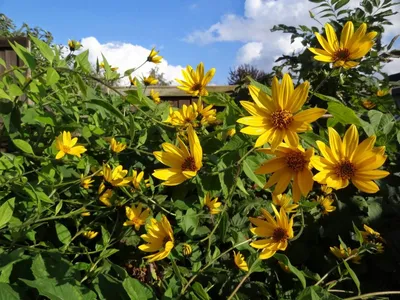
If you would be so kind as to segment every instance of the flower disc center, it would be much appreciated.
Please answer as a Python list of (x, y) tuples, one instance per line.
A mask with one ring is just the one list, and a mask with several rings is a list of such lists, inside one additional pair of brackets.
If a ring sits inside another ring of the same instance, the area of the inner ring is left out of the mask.
[(299, 172), (301, 171), (307, 166), (308, 162), (306, 159), (305, 155), (301, 152), (295, 151), (293, 151), (287, 155), (286, 158), (286, 163), (289, 168), (295, 172)]
[(279, 227), (275, 229), (273, 233), (273, 239), (275, 242), (279, 242), (287, 240), (288, 236), (286, 229)]
[(286, 129), (292, 123), (293, 119), (293, 115), (290, 111), (284, 110), (280, 110), (273, 112), (271, 116), (272, 122), (273, 127), (277, 129)]
[(187, 170), (192, 171), (196, 171), (197, 168), (196, 167), (195, 161), (193, 157), (189, 156), (190, 157), (187, 157), (181, 166), (182, 171), (186, 171)]
[(342, 60), (340, 61), (345, 61), (349, 60), (350, 54), (350, 53), (349, 49), (340, 49), (334, 53), (334, 57), (333, 55), (335, 61)]
[(335, 171), (336, 175), (344, 179), (348, 179), (352, 178), (355, 174), (356, 169), (355, 168), (354, 164), (347, 160), (346, 160), (344, 161), (343, 161), (336, 166)]

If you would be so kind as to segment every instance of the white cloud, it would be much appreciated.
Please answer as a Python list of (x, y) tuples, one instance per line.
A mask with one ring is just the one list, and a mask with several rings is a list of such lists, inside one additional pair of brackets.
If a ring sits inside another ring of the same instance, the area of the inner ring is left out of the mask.
[[(110, 42), (102, 44), (94, 37), (87, 37), (82, 39), (83, 50), (89, 49), (89, 61), (94, 65), (96, 62), (97, 57), (101, 63), (102, 59), (102, 54), (105, 56), (109, 64), (119, 68), (118, 71), (122, 76), (126, 70), (140, 66), (146, 59), (151, 50), (138, 45), (134, 45), (130, 43)], [(152, 68), (156, 66), (158, 67), (160, 72), (164, 74), (165, 78), (170, 81), (174, 81), (175, 78), (181, 77), (181, 71), (183, 67), (179, 65), (177, 66), (169, 65), (167, 60), (163, 59), (161, 63), (156, 65), (152, 63), (147, 63), (137, 71), (131, 74), (134, 76), (142, 77), (143, 75), (147, 76)], [(120, 84), (123, 85), (129, 85), (129, 80), (125, 77)]]
[[(309, 17), (309, 11), (318, 5), (307, 0), (245, 0), (244, 7), (244, 15), (229, 14), (221, 16), (220, 21), (212, 25), (207, 29), (194, 31), (186, 37), (186, 41), (191, 43), (204, 44), (219, 42), (229, 42), (238, 41), (244, 44), (237, 52), (237, 64), (244, 63), (250, 63), (259, 67), (268, 69), (272, 67), (274, 59), (282, 54), (290, 54), (294, 52), (303, 51), (304, 47), (301, 43), (301, 39), (296, 39), (293, 45), (290, 41), (290, 34), (284, 34), (281, 32), (271, 32), (270, 30), (274, 25), (283, 24), (290, 26), (306, 25), (310, 27), (313, 26), (321, 27), (318, 23)], [(391, 20), (395, 26), (389, 26), (384, 38), (385, 44), (392, 37), (400, 32), (396, 33), (400, 27), (400, 18), (394, 16)], [(360, 0), (351, 0), (349, 6), (352, 8), (359, 6)]]
[(400, 58), (395, 58), (394, 60), (384, 66), (383, 71), (390, 75), (392, 74), (399, 73), (400, 71)]

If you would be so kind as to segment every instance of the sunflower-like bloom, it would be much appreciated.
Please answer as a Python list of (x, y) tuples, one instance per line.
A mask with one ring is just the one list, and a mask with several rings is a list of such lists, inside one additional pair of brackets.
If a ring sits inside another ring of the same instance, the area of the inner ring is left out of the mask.
[(354, 26), (352, 22), (348, 21), (343, 28), (339, 41), (337, 36), (332, 26), (328, 23), (325, 25), (326, 39), (317, 32), (314, 33), (323, 49), (313, 48), (308, 49), (315, 54), (314, 59), (323, 62), (334, 63), (334, 67), (343, 67), (346, 69), (352, 68), (358, 65), (360, 63), (355, 61), (360, 59), (366, 55), (371, 49), (374, 44), (373, 40), (378, 33), (374, 31), (367, 33), (367, 24), (363, 23), (354, 33)]
[(323, 157), (315, 156), (311, 159), (313, 165), (319, 172), (312, 178), (321, 184), (325, 184), (329, 187), (336, 189), (341, 189), (347, 187), (350, 181), (361, 191), (368, 193), (376, 193), (380, 189), (373, 180), (381, 179), (389, 175), (389, 172), (376, 169), (382, 166), (386, 159), (384, 153), (385, 147), (373, 148), (376, 138), (375, 136), (369, 137), (359, 144), (359, 137), (357, 129), (355, 125), (351, 125), (346, 132), (342, 141), (337, 131), (332, 128), (328, 128), (329, 140), (330, 148), (320, 141), (316, 142)]
[(113, 195), (113, 191), (112, 189), (108, 189), (106, 190), (100, 194), (99, 199), (102, 203), (108, 207), (110, 207), (114, 204), (111, 203), (111, 199)]
[(218, 202), (218, 197), (211, 199), (210, 195), (211, 194), (207, 193), (206, 194), (203, 201), (203, 205), (206, 206), (209, 211), (212, 215), (221, 213), (221, 207), (222, 203), (220, 202)]
[(273, 174), (266, 183), (265, 188), (268, 188), (276, 184), (274, 191), (274, 194), (278, 195), (283, 193), (287, 188), (293, 178), (292, 189), (292, 194), (294, 202), (297, 203), (300, 199), (302, 194), (305, 198), (311, 190), (313, 185), (313, 175), (311, 171), (312, 166), (310, 161), (314, 154), (314, 149), (312, 148), (306, 150), (300, 145), (293, 147), (281, 142), (281, 144), (273, 153), (271, 148), (267, 148), (259, 149), (258, 151), (276, 156), (275, 158), (265, 161), (259, 168), (255, 170), (255, 174), (262, 174), (273, 173)]
[(137, 206), (133, 205), (130, 207), (126, 206), (125, 208), (126, 212), (126, 216), (129, 220), (125, 222), (124, 221), (123, 226), (134, 226), (136, 231), (140, 229), (140, 227), (146, 223), (146, 219), (150, 216), (150, 209), (148, 208), (147, 207), (144, 211), (140, 202)]
[(82, 217), (86, 217), (91, 215), (92, 214), (88, 211), (87, 210), (86, 208), (83, 208), (83, 212), (81, 214)]
[(154, 91), (156, 90), (151, 89), (150, 92), (150, 96), (153, 101), (157, 104), (158, 104), (162, 101), (161, 100), (159, 92)]
[(202, 125), (205, 125), (214, 123), (216, 120), (216, 109), (213, 109), (213, 105), (209, 105), (206, 107), (204, 107), (204, 105), (201, 99), (201, 97), (198, 101), (193, 103), (193, 105), (197, 113), (201, 114), (202, 118), (200, 122), (201, 122)]
[(332, 192), (332, 188), (331, 188), (326, 185), (321, 185), (321, 190), (324, 195), (330, 195)]
[[(100, 62), (99, 64), (99, 68), (103, 69), (105, 68), (105, 64), (104, 62)], [(115, 71), (119, 69), (119, 67), (112, 67), (110, 64), (109, 66), (111, 71)]]
[(375, 103), (367, 99), (366, 99), (362, 101), (362, 106), (367, 109), (371, 109), (375, 107), (376, 105)]
[(153, 152), (156, 159), (165, 165), (166, 165), (170, 168), (164, 169), (158, 169), (154, 171), (153, 176), (161, 180), (164, 180), (163, 185), (173, 186), (178, 185), (187, 180), (195, 176), (202, 166), (202, 148), (197, 135), (190, 125), (188, 128), (188, 133), (189, 149), (178, 136), (179, 147), (169, 143), (163, 143), (162, 146), (165, 152), (161, 151), (157, 151)]
[(384, 90), (378, 90), (376, 93), (376, 94), (378, 97), (382, 97), (386, 96), (389, 92), (390, 91), (386, 89)]
[(68, 40), (69, 51), (70, 50), (72, 52), (80, 49), (82, 45), (81, 44), (79, 41), (73, 40)]
[(139, 189), (140, 188), (140, 184), (143, 179), (144, 175), (144, 172), (142, 171), (138, 174), (137, 170), (134, 170), (133, 173), (132, 178), (131, 176), (132, 182), (132, 183), (135, 189)]
[(378, 253), (383, 253), (384, 251), (384, 247), (382, 243), (385, 243), (385, 241), (381, 236), (379, 232), (375, 231), (371, 228), (368, 226), (364, 224), (363, 226), (365, 231), (362, 231), (360, 232), (363, 238), (364, 243), (368, 244), (369, 243), (375, 245), (376, 249)]
[(182, 75), (183, 73), (184, 80), (177, 79), (175, 80), (183, 86), (177, 86), (178, 89), (185, 91), (185, 92), (194, 96), (208, 96), (208, 92), (206, 89), (207, 84), (211, 81), (215, 74), (216, 69), (214, 68), (210, 69), (204, 76), (204, 64), (201, 62), (197, 67), (196, 72), (192, 67), (188, 65), (185, 70), (182, 70)]
[(168, 256), (170, 252), (174, 246), (174, 238), (172, 229), (170, 224), (167, 218), (163, 215), (160, 222), (153, 218), (152, 218), (150, 222), (146, 227), (147, 234), (141, 235), (141, 238), (148, 243), (139, 246), (139, 250), (146, 252), (158, 252), (147, 256), (148, 262), (152, 262), (163, 259)]
[(330, 247), (330, 249), (331, 253), (335, 255), (338, 259), (345, 259), (351, 256), (355, 255), (354, 257), (350, 259), (353, 263), (360, 264), (360, 263), (362, 256), (358, 255), (358, 249), (352, 249), (349, 247), (348, 246), (346, 250), (340, 243), (340, 248), (336, 247)]
[(152, 49), (148, 57), (147, 56), (147, 60), (148, 62), (152, 62), (156, 64), (162, 63), (161, 62), (163, 57), (158, 55), (159, 51), (156, 51), (155, 48), (152, 48)]
[(259, 258), (262, 259), (267, 259), (271, 257), (279, 250), (285, 251), (288, 244), (288, 240), (294, 238), (293, 227), (293, 216), (289, 219), (285, 211), (281, 208), (279, 214), (274, 205), (272, 205), (275, 215), (275, 219), (266, 209), (260, 209), (265, 220), (258, 218), (249, 218), (250, 222), (256, 226), (258, 226), (250, 229), (252, 233), (263, 238), (253, 242), (249, 245), (257, 249), (262, 249)]
[(318, 195), (316, 202), (318, 203), (317, 207), (321, 212), (324, 215), (326, 215), (336, 210), (336, 207), (331, 204), (335, 201), (329, 197), (319, 196)]
[(128, 76), (131, 86), (137, 86), (137, 81), (136, 77), (132, 77), (130, 74), (129, 77)]
[(83, 146), (75, 146), (78, 140), (76, 137), (71, 139), (71, 133), (67, 131), (63, 131), (63, 133), (59, 135), (56, 139), (56, 147), (59, 152), (57, 153), (56, 158), (56, 159), (60, 159), (66, 155), (67, 154), (68, 154), (79, 157), (80, 158), (82, 153), (86, 152), (88, 150)]
[(119, 142), (116, 141), (115, 138), (112, 138), (110, 143), (111, 147), (111, 150), (116, 153), (119, 153), (126, 149), (127, 145), (125, 143)]
[(229, 129), (226, 133), (228, 135), (226, 136), (233, 137), (236, 133), (236, 129), (234, 128)]
[(90, 239), (94, 239), (98, 234), (98, 232), (94, 231), (86, 231), (81, 234), (86, 238), (90, 240)]
[(234, 261), (237, 267), (242, 270), (246, 272), (249, 270), (248, 267), (248, 265), (243, 255), (239, 252), (237, 254), (234, 250)]
[(82, 175), (81, 173), (81, 186), (86, 189), (88, 189), (93, 185), (91, 184), (95, 181), (90, 178), (92, 177), (84, 177), (83, 173)]
[(286, 194), (280, 194), (278, 195), (272, 194), (272, 201), (275, 206), (279, 209), (281, 208), (287, 213), (295, 213), (298, 206), (297, 204), (293, 204), (290, 196)]
[(173, 111), (172, 113), (172, 117), (171, 117), (165, 121), (170, 123), (175, 126), (181, 126), (185, 127), (190, 125), (194, 127), (198, 126), (197, 125), (197, 119), (198, 113), (196, 109), (197, 108), (192, 105), (188, 106), (184, 104), (181, 109)]
[(99, 188), (99, 194), (103, 192), (106, 187), (107, 186), (111, 185), (113, 187), (120, 187), (129, 185), (132, 179), (131, 177), (126, 177), (128, 170), (124, 170), (122, 165), (119, 165), (113, 169), (112, 170), (110, 166), (106, 164), (104, 165), (103, 166), (103, 173), (105, 184), (103, 181), (101, 184)]
[(183, 243), (182, 252), (184, 256), (189, 256), (192, 252), (192, 247), (189, 245), (191, 244)]
[(285, 74), (280, 85), (276, 76), (272, 83), (272, 98), (255, 86), (249, 85), (249, 91), (251, 96), (255, 103), (247, 101), (240, 101), (241, 104), (252, 116), (243, 117), (237, 120), (238, 123), (248, 125), (240, 131), (246, 134), (259, 136), (254, 147), (259, 147), (269, 142), (273, 151), (283, 141), (295, 147), (299, 144), (299, 138), (297, 133), (305, 132), (311, 128), (310, 123), (314, 122), (324, 114), (326, 110), (318, 108), (313, 108), (302, 111), (300, 111), (308, 96), (309, 86), (309, 81), (304, 82), (295, 89), (290, 75)]
[(158, 83), (158, 79), (155, 78), (151, 76), (147, 76), (149, 77), (144, 77), (143, 80), (143, 84), (146, 86), (152, 85), (156, 85)]

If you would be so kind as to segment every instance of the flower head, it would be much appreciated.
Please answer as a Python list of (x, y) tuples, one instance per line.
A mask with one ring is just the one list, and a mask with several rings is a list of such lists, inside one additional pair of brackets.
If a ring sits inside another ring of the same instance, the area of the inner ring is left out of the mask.
[(362, 101), (362, 106), (367, 109), (371, 109), (375, 107), (376, 105), (375, 103), (369, 100), (366, 99)]
[(191, 126), (196, 127), (197, 125), (196, 121), (197, 121), (198, 112), (197, 112), (195, 107), (192, 105), (186, 106), (188, 105), (183, 104), (182, 108), (178, 110), (176, 110), (172, 112), (173, 116), (166, 120), (170, 123), (175, 126), (181, 126), (185, 127), (190, 125)]
[(183, 244), (182, 252), (184, 256), (189, 256), (192, 252), (192, 246), (191, 248), (190, 244), (184, 243)]
[(313, 165), (319, 172), (312, 178), (321, 184), (325, 184), (329, 187), (336, 189), (341, 189), (347, 187), (351, 181), (359, 190), (368, 193), (376, 193), (380, 189), (373, 180), (381, 179), (389, 175), (389, 172), (376, 169), (382, 166), (386, 159), (384, 153), (385, 147), (373, 148), (376, 138), (377, 137), (371, 136), (359, 144), (359, 137), (357, 129), (355, 125), (351, 125), (346, 132), (342, 141), (337, 131), (332, 128), (328, 128), (330, 148), (320, 141), (316, 142), (323, 157), (315, 156), (311, 159)]
[(388, 93), (389, 95), (389, 90), (385, 89), (383, 90), (378, 90), (376, 93), (377, 96), (379, 97), (383, 97), (387, 95)]
[(136, 207), (133, 204), (132, 207), (125, 206), (126, 212), (126, 216), (129, 220), (125, 222), (124, 222), (123, 226), (135, 226), (135, 230), (139, 230), (141, 225), (142, 226), (146, 223), (146, 219), (149, 217), (150, 213), (150, 209), (148, 208), (147, 207), (144, 211), (142, 208), (142, 204), (140, 202)]
[(63, 133), (59, 135), (56, 139), (56, 147), (59, 151), (56, 156), (56, 159), (60, 159), (66, 155), (67, 154), (73, 155), (81, 158), (81, 154), (87, 151), (87, 149), (83, 146), (75, 146), (78, 140), (76, 137), (71, 139), (71, 133), (67, 131), (63, 131)]
[(135, 189), (139, 189), (140, 188), (140, 184), (143, 179), (144, 175), (144, 172), (142, 171), (138, 174), (137, 170), (134, 170), (133, 173), (132, 178), (131, 176), (132, 182), (132, 183)]
[(324, 195), (330, 195), (332, 192), (332, 188), (331, 188), (326, 185), (321, 185), (321, 190)]
[(123, 169), (123, 165), (118, 165), (118, 166), (112, 169), (109, 165), (105, 164), (103, 166), (103, 171), (104, 181), (107, 183), (102, 183), (102, 184), (99, 189), (99, 193), (100, 193), (106, 188), (106, 184), (107, 186), (112, 185), (110, 186), (115, 187), (128, 186), (132, 179), (131, 177), (126, 177), (128, 171)]
[(237, 254), (234, 250), (234, 261), (237, 267), (242, 270), (247, 272), (249, 270), (248, 267), (246, 260), (245, 260), (243, 255), (239, 252)]
[(221, 202), (218, 202), (218, 197), (211, 199), (210, 195), (211, 194), (207, 193), (204, 198), (204, 202), (203, 200), (204, 206), (206, 206), (207, 207), (209, 211), (212, 215), (221, 213), (221, 208), (220, 208), (222, 204)]
[(158, 169), (154, 171), (153, 176), (161, 180), (165, 180), (162, 184), (171, 186), (178, 185), (186, 180), (196, 176), (202, 165), (202, 156), (203, 154), (201, 145), (197, 135), (191, 126), (189, 126), (188, 131), (189, 149), (178, 136), (179, 147), (169, 143), (163, 143), (162, 146), (165, 152), (161, 151), (157, 151), (153, 152), (156, 159), (165, 165), (166, 165), (170, 168), (164, 169)]
[(111, 150), (116, 153), (120, 153), (121, 152), (125, 149), (126, 149), (127, 145), (125, 143), (119, 142), (116, 141), (115, 138), (112, 138), (110, 143), (111, 147)]
[(375, 245), (376, 249), (378, 253), (383, 253), (384, 251), (384, 247), (382, 243), (385, 243), (385, 241), (381, 236), (379, 232), (375, 231), (371, 228), (368, 226), (364, 224), (363, 226), (365, 231), (361, 231), (361, 234), (363, 238), (363, 242), (367, 244), (371, 244)]
[(200, 97), (198, 101), (193, 103), (194, 109), (202, 116), (201, 123), (201, 124), (205, 125), (214, 123), (216, 120), (216, 109), (213, 109), (213, 105), (209, 105), (206, 107), (204, 107), (204, 105)]
[(352, 249), (349, 247), (348, 246), (346, 250), (340, 243), (340, 248), (334, 247), (330, 247), (330, 251), (338, 258), (341, 259), (345, 259), (351, 256), (355, 255), (354, 257), (350, 259), (353, 263), (360, 264), (360, 259), (361, 261), (362, 256), (358, 255), (358, 249)]
[(263, 238), (250, 243), (251, 246), (257, 249), (262, 249), (259, 258), (262, 259), (267, 259), (271, 257), (279, 250), (286, 250), (288, 244), (288, 240), (294, 238), (293, 227), (293, 216), (289, 219), (285, 211), (281, 208), (279, 213), (274, 205), (271, 205), (275, 214), (275, 219), (266, 209), (260, 209), (265, 220), (258, 218), (249, 218), (250, 222), (257, 227), (255, 227), (250, 229), (252, 233)]
[(311, 190), (313, 185), (313, 183), (310, 160), (314, 154), (314, 150), (313, 148), (305, 150), (302, 146), (293, 147), (283, 143), (273, 152), (270, 148), (259, 149), (260, 152), (275, 155), (275, 158), (266, 161), (254, 172), (257, 174), (262, 174), (273, 173), (267, 182), (264, 188), (268, 188), (275, 185), (274, 194), (277, 195), (282, 194), (287, 188), (290, 182), (293, 180), (292, 185), (292, 194), (294, 202), (298, 202), (303, 194), (305, 198)]
[(161, 103), (161, 100), (159, 92), (154, 91), (156, 90), (151, 89), (150, 92), (150, 96), (153, 101), (157, 104)]
[(174, 246), (174, 238), (172, 229), (170, 224), (168, 220), (165, 216), (162, 216), (161, 221), (157, 221), (156, 219), (152, 218), (147, 226), (146, 225), (147, 234), (141, 235), (141, 238), (149, 244), (139, 245), (139, 250), (147, 252), (158, 252), (147, 256), (148, 262), (152, 262), (163, 259), (168, 256), (170, 252)]
[(357, 66), (360, 62), (354, 61), (360, 59), (366, 55), (371, 49), (374, 44), (373, 40), (378, 33), (374, 31), (367, 33), (367, 24), (363, 23), (354, 33), (354, 26), (352, 22), (348, 21), (343, 28), (339, 41), (337, 36), (332, 26), (328, 23), (325, 25), (326, 39), (317, 32), (314, 33), (323, 49), (313, 48), (308, 49), (315, 54), (314, 59), (323, 62), (334, 63), (334, 67), (343, 67), (347, 69)]
[(79, 41), (73, 40), (68, 40), (69, 51), (70, 50), (72, 52), (80, 49), (82, 45), (81, 44)]
[(147, 61), (151, 62), (156, 63), (156, 64), (161, 63), (163, 57), (158, 55), (156, 55), (160, 52), (158, 51), (156, 51), (153, 47), (147, 59)]
[(136, 79), (137, 81), (136, 77), (132, 77), (130, 74), (129, 77), (128, 76), (131, 86), (137, 86), (137, 84)]
[(112, 205), (111, 201), (110, 201), (113, 195), (113, 191), (112, 189), (108, 189), (106, 190), (100, 194), (99, 199), (102, 203), (108, 207), (111, 207)]
[(254, 102), (244, 101), (240, 101), (241, 105), (252, 115), (237, 120), (238, 123), (248, 125), (240, 131), (246, 134), (259, 136), (254, 147), (259, 147), (269, 142), (273, 152), (283, 140), (288, 144), (296, 148), (299, 143), (299, 138), (297, 133), (305, 132), (311, 128), (310, 123), (314, 122), (324, 114), (326, 110), (318, 108), (313, 108), (302, 111), (300, 111), (308, 96), (309, 86), (309, 82), (307, 81), (301, 84), (295, 89), (291, 78), (289, 74), (285, 74), (280, 85), (276, 76), (274, 77), (272, 85), (272, 98), (258, 88), (252, 85), (249, 86), (249, 91)]
[(324, 215), (326, 215), (336, 210), (336, 207), (331, 204), (335, 201), (329, 197), (319, 196), (318, 195), (316, 202), (318, 203), (317, 207), (321, 212)]
[(144, 77), (143, 80), (143, 84), (146, 86), (152, 85), (156, 85), (158, 83), (158, 79), (155, 78), (151, 76), (147, 76), (149, 77)]
[(273, 203), (277, 208), (278, 209), (282, 208), (287, 214), (296, 212), (296, 208), (299, 206), (296, 204), (291, 204), (292, 200), (290, 196), (286, 194), (280, 194), (278, 195), (272, 194), (272, 197)]
[(178, 86), (178, 88), (194, 96), (208, 96), (208, 92), (206, 89), (207, 84), (211, 81), (215, 73), (215, 68), (210, 69), (204, 76), (204, 64), (201, 62), (197, 67), (196, 72), (192, 67), (188, 65), (185, 70), (182, 70), (182, 75), (183, 73), (184, 80), (177, 79), (175, 80), (183, 86)]
[(236, 129), (234, 128), (229, 129), (226, 133), (228, 135), (226, 136), (233, 137), (236, 133)]
[(90, 178), (92, 177), (84, 177), (83, 173), (82, 175), (81, 173), (81, 186), (86, 189), (88, 189), (93, 185), (91, 184), (95, 181)]
[(98, 234), (98, 232), (94, 231), (86, 231), (82, 233), (83, 236), (88, 239), (94, 239)]

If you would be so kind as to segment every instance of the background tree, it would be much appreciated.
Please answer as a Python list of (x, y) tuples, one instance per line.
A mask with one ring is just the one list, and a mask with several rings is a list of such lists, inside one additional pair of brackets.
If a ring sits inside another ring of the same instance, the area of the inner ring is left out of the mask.
[(150, 75), (155, 78), (159, 80), (158, 81), (157, 85), (160, 86), (168, 86), (172, 84), (172, 81), (168, 81), (165, 77), (165, 74), (162, 72), (160, 72), (159, 67), (156, 66), (150, 70)]
[(265, 84), (270, 85), (272, 79), (272, 75), (256, 68), (256, 67), (249, 64), (243, 64), (233, 69), (230, 69), (229, 73), (228, 80), (229, 85), (241, 85), (247, 82), (247, 76), (249, 76), (255, 80), (261, 83)]

